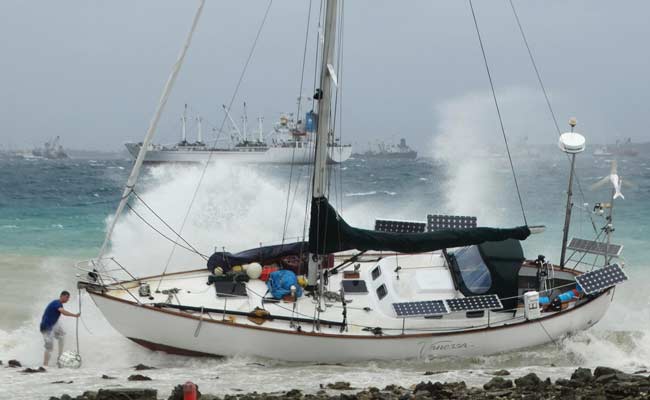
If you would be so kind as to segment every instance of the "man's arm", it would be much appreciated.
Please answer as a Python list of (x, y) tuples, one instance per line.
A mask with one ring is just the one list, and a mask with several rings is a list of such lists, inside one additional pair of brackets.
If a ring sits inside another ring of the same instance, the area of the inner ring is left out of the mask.
[(61, 306), (58, 310), (61, 314), (72, 317), (79, 317), (80, 315), (80, 313), (75, 313), (69, 312), (62, 307)]

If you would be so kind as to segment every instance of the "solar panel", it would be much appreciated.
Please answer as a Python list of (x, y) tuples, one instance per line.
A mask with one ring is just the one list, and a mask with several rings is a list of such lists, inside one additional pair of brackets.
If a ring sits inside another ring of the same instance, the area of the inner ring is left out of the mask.
[(567, 248), (571, 250), (598, 255), (606, 255), (612, 257), (619, 257), (622, 251), (623, 245), (611, 244), (607, 245), (606, 243), (583, 239), (573, 238)]
[(464, 311), (476, 311), (485, 310), (502, 309), (503, 307), (497, 295), (484, 295), (482, 296), (473, 296), (461, 298), (449, 299), (445, 300), (448, 307), (451, 312)]
[(628, 279), (624, 272), (618, 264), (613, 264), (608, 266), (582, 274), (576, 277), (578, 284), (582, 287), (586, 294), (592, 294), (616, 285)]
[(440, 300), (435, 300), (431, 301), (423, 301), (411, 302), (393, 303), (392, 305), (398, 317), (418, 317), (445, 314), (449, 312), (446, 307), (444, 301)]
[(377, 219), (375, 223), (375, 230), (380, 232), (401, 233), (420, 233), (425, 232), (426, 228), (426, 223), (422, 222), (407, 221), (387, 220), (383, 220)]
[(441, 215), (433, 215), (429, 214), (427, 217), (427, 229), (429, 232), (444, 229), (457, 228), (461, 228), (465, 229), (470, 228), (477, 228), (477, 217), (471, 216), (463, 216)]

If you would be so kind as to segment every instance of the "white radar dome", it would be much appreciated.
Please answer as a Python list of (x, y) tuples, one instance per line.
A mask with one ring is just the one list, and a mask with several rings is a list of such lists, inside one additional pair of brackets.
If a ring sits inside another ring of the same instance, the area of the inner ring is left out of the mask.
[(261, 276), (262, 270), (262, 266), (258, 263), (253, 263), (246, 265), (245, 269), (247, 274), (250, 279), (257, 279)]
[(566, 132), (560, 136), (558, 144), (561, 150), (567, 153), (578, 153), (584, 151), (586, 141), (585, 137), (578, 133), (574, 132)]

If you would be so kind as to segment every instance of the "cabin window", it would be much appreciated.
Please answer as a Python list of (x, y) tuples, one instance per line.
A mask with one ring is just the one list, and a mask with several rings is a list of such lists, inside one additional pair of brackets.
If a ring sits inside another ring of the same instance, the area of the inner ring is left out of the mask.
[(379, 265), (372, 270), (371, 275), (373, 280), (376, 280), (381, 274), (381, 270)]
[(477, 246), (470, 246), (461, 249), (453, 253), (454, 257), (462, 278), (467, 288), (474, 294), (482, 294), (487, 292), (492, 286), (492, 282), (490, 272), (481, 256)]
[(385, 285), (383, 284), (377, 288), (376, 291), (377, 295), (380, 300), (387, 296), (387, 289)]

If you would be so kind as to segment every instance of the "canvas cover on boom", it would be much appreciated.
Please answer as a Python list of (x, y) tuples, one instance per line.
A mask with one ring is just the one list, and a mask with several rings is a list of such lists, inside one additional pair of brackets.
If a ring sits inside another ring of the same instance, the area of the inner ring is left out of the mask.
[(337, 213), (329, 203), (326, 197), (312, 199), (309, 235), (309, 252), (313, 254), (327, 254), (354, 249), (359, 250), (392, 251), (404, 253), (417, 253), (478, 244), (494, 241), (501, 241), (509, 239), (525, 240), (530, 234), (528, 226), (523, 226), (507, 229), (481, 227), (465, 229), (447, 229), (421, 233), (395, 233), (381, 232), (351, 227)]

